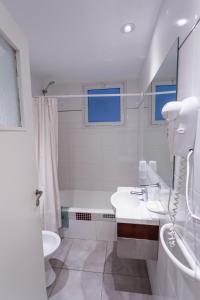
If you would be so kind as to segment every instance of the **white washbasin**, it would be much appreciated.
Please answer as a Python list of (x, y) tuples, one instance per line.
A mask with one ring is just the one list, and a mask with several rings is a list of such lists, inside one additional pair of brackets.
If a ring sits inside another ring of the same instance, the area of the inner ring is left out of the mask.
[(147, 209), (146, 204), (146, 203), (148, 203), (143, 200), (143, 195), (139, 195), (131, 193), (132, 192), (141, 193), (141, 188), (133, 187), (118, 187), (116, 192), (112, 195), (110, 200), (112, 205), (115, 210), (115, 214), (117, 223), (124, 223), (150, 225), (159, 225), (159, 223), (160, 215), (154, 213)]
[(111, 196), (111, 203), (114, 208), (118, 210), (122, 210), (124, 211), (128, 210), (129, 211), (133, 210), (140, 205), (140, 201), (136, 195), (130, 193), (130, 191), (119, 191), (115, 193)]

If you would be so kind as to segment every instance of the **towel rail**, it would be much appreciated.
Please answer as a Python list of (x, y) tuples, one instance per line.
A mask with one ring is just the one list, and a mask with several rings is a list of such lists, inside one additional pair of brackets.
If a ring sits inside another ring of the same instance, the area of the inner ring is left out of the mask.
[(162, 226), (160, 232), (160, 237), (161, 243), (164, 249), (164, 250), (175, 266), (181, 271), (188, 276), (192, 278), (200, 281), (200, 268), (197, 264), (196, 262), (187, 249), (185, 245), (179, 235), (176, 232), (175, 235), (178, 248), (179, 247), (187, 262), (190, 267), (188, 267), (181, 262), (172, 252), (168, 247), (165, 241), (164, 235), (166, 230), (169, 229), (172, 225), (169, 223)]

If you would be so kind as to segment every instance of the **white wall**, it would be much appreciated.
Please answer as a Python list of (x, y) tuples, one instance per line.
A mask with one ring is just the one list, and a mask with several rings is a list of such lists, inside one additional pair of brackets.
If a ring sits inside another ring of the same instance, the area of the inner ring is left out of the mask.
[[(158, 23), (153, 37), (149, 55), (145, 66), (143, 70), (143, 77), (142, 86), (147, 87), (162, 63), (163, 60), (176, 37), (179, 35), (182, 42), (195, 20), (195, 15), (199, 17), (200, 11), (200, 1), (196, 0), (191, 1), (183, 0), (174, 2), (166, 0), (164, 3)], [(181, 272), (176, 269), (172, 263), (167, 257), (160, 244), (158, 262), (148, 262), (148, 267), (153, 293), (158, 296), (165, 299), (186, 300), (195, 300), (199, 299), (200, 283), (192, 280), (184, 276)], [(188, 39), (180, 50), (179, 68), (178, 99), (185, 97), (194, 95), (200, 97), (199, 75), (200, 65), (200, 28), (197, 28)], [(184, 198), (180, 203), (178, 218), (183, 223), (185, 237), (198, 258), (200, 258), (200, 251), (199, 238), (200, 226), (191, 222), (188, 217)], [(200, 199), (199, 164), (200, 157), (196, 150), (196, 159), (194, 163), (195, 169), (195, 173), (193, 191), (193, 206), (196, 212), (200, 212)], [(181, 17), (188, 18), (189, 22), (185, 29), (179, 29), (174, 25), (174, 21)], [(170, 221), (166, 218), (162, 223)]]
[[(115, 191), (118, 186), (132, 186), (137, 184), (138, 154), (138, 109), (136, 109), (138, 99), (129, 98), (125, 106), (125, 124), (122, 126), (100, 126), (85, 127), (83, 119), (84, 112), (83, 109), (83, 100), (79, 99), (59, 100), (59, 107), (59, 121), (59, 182), (61, 190), (72, 189), (101, 190), (108, 190)], [(52, 93), (57, 94), (67, 93), (68, 94), (83, 94), (82, 85), (56, 85), (52, 87)], [(138, 90), (138, 83), (135, 81), (126, 81), (126, 88), (127, 92), (134, 92)]]
[(43, 81), (38, 78), (40, 77), (37, 77), (32, 74), (31, 75), (31, 79), (32, 95), (34, 96), (38, 96), (42, 95), (42, 89), (45, 85)]
[[(179, 36), (180, 40), (180, 43), (182, 43), (186, 36), (193, 26), (200, 15), (200, 0), (178, 0), (174, 1), (170, 0), (164, 0), (157, 23), (155, 29), (149, 50), (149, 53), (142, 69), (141, 76), (141, 85), (140, 83), (141, 90), (146, 90), (149, 85), (155, 76), (166, 57), (170, 49), (175, 41)], [(185, 18), (189, 21), (185, 26), (181, 27), (176, 25), (176, 21), (181, 18)]]
[[(200, 103), (200, 86), (199, 81), (200, 59), (200, 26), (198, 25), (180, 51), (180, 57), (179, 80), (179, 89), (178, 98), (182, 99), (189, 96), (195, 96), (199, 98), (199, 105)], [(196, 214), (200, 216), (200, 183), (199, 179), (200, 173), (200, 155), (199, 148), (200, 130), (198, 130), (196, 144), (195, 148), (194, 165), (194, 179), (192, 185), (192, 194), (193, 200), (191, 204), (193, 206), (193, 210)], [(190, 243), (192, 250), (198, 258), (200, 263), (200, 224), (192, 222), (190, 218), (186, 212), (185, 217), (186, 238)]]

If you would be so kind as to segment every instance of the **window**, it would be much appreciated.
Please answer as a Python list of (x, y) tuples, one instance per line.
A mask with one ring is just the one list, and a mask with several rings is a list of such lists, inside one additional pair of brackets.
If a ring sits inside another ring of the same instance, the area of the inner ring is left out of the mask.
[[(118, 125), (122, 124), (123, 120), (123, 107), (122, 103), (121, 98), (120, 96), (103, 96), (103, 94), (110, 94), (108, 95), (116, 94), (120, 94), (122, 91), (122, 87), (118, 86), (114, 87), (96, 88), (90, 88), (86, 89), (86, 93), (88, 94), (88, 98), (86, 104), (86, 121), (87, 125)], [(95, 97), (92, 95), (102, 95), (102, 97)]]
[(0, 67), (1, 65), (0, 72), (0, 128), (4, 129), (5, 128), (21, 127), (21, 123), (20, 106), (18, 89), (17, 68), (16, 50), (12, 48), (10, 44), (0, 35)]
[(175, 92), (171, 94), (167, 94), (157, 95), (153, 96), (152, 101), (152, 124), (161, 124), (164, 120), (164, 118), (162, 116), (162, 109), (164, 105), (168, 102), (172, 101), (176, 101), (176, 85), (171, 83), (154, 83), (153, 86), (153, 92), (170, 92), (175, 91)]

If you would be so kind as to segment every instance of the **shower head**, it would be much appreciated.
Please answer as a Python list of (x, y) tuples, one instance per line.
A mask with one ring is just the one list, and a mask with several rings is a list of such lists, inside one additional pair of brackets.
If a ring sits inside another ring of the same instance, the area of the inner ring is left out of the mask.
[(48, 92), (49, 85), (50, 86), (56, 83), (54, 82), (56, 81), (50, 81), (47, 86), (43, 89), (42, 90), (43, 95), (45, 96)]

